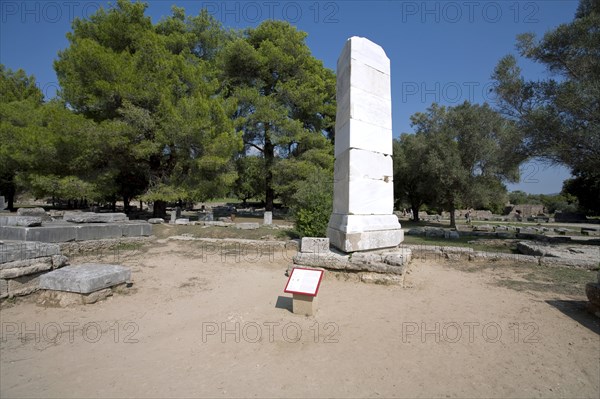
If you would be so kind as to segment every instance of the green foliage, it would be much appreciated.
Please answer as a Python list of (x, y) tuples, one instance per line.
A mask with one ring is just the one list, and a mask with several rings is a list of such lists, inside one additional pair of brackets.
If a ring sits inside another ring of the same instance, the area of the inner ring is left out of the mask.
[(75, 111), (99, 123), (99, 136), (103, 139), (92, 159), (105, 160), (94, 167), (101, 172), (96, 178), (109, 196), (120, 195), (126, 200), (137, 196), (148, 201), (202, 200), (226, 194), (236, 180), (236, 171), (230, 160), (242, 147), (241, 135), (235, 131), (232, 120), (228, 117), (233, 106), (219, 95), (220, 86), (216, 78), (217, 71), (215, 55), (230, 37), (206, 11), (192, 17), (186, 17), (182, 9), (174, 7), (172, 15), (155, 25), (144, 15), (147, 4), (120, 0), (108, 10), (100, 9), (88, 19), (75, 19), (72, 31), (68, 36), (70, 46), (60, 53), (55, 65), (62, 89), (61, 95)]
[(417, 154), (426, 154), (428, 145), (425, 135), (408, 134), (404, 133), (399, 138), (393, 141), (393, 159), (394, 181), (394, 194), (396, 206), (400, 208), (400, 204), (407, 204), (412, 209), (414, 221), (418, 221), (418, 215), (419, 209), (427, 203), (432, 203), (434, 198), (433, 191), (422, 181), (425, 174), (425, 165)]
[(8, 208), (13, 209), (15, 196), (18, 190), (16, 176), (19, 171), (27, 170), (31, 163), (35, 161), (30, 150), (37, 149), (44, 136), (40, 130), (38, 114), (42, 103), (43, 95), (37, 87), (33, 76), (27, 76), (25, 72), (21, 70), (14, 72), (0, 63), (0, 193), (6, 197)]
[[(205, 9), (195, 16), (186, 16), (183, 9), (173, 6), (172, 15), (154, 24), (145, 14), (147, 3), (118, 0), (107, 8), (101, 8), (87, 19), (74, 19), (68, 47), (59, 53), (54, 65), (61, 86), (60, 99), (45, 104), (33, 78), (21, 71), (13, 72), (2, 67), (0, 111), (0, 190), (14, 193), (18, 185), (37, 195), (68, 199), (82, 198), (113, 202), (120, 197), (126, 204), (134, 198), (161, 203), (180, 200), (202, 201), (229, 194), (234, 186), (242, 199), (266, 195), (268, 209), (276, 196), (291, 204), (293, 195), (312, 174), (331, 174), (333, 159), (332, 137), (335, 113), (335, 75), (311, 55), (305, 41), (306, 34), (283, 22), (267, 21), (256, 28), (237, 33), (225, 30)], [(258, 157), (249, 153), (251, 148), (258, 152)], [(243, 157), (236, 163), (243, 149)]]
[(327, 227), (333, 206), (333, 186), (331, 177), (324, 173), (322, 174), (314, 174), (299, 183), (297, 190), (291, 200), (291, 210), (295, 220), (295, 228), (300, 236), (313, 237), (325, 237), (327, 233)]
[(447, 108), (434, 104), (424, 113), (417, 113), (411, 117), (412, 125), (416, 131), (416, 135), (402, 135), (395, 145), (394, 163), (396, 199), (410, 202), (414, 214), (423, 203), (431, 207), (440, 207), (452, 213), (451, 224), (455, 224), (454, 211), (458, 206), (485, 209), (500, 209), (505, 201), (505, 188), (503, 182), (518, 180), (518, 167), (523, 158), (520, 149), (520, 142), (518, 134), (512, 123), (504, 119), (487, 105), (474, 105), (467, 102), (459, 106)]
[(596, 171), (596, 173), (590, 172), (575, 171), (575, 177), (567, 180), (563, 183), (563, 196), (573, 196), (577, 197), (580, 206), (579, 210), (592, 215), (600, 215), (600, 172)]
[(253, 156), (248, 156), (244, 157), (239, 157), (236, 161), (237, 179), (234, 188), (235, 195), (241, 200), (245, 202), (250, 199), (259, 199), (264, 192), (264, 161), (261, 157)]
[[(498, 105), (501, 112), (515, 121), (523, 133), (528, 155), (544, 158), (556, 163), (561, 163), (571, 168), (576, 180), (581, 177), (587, 187), (598, 187), (600, 164), (600, 55), (598, 43), (600, 43), (600, 2), (593, 0), (581, 0), (575, 18), (571, 23), (563, 24), (548, 32), (539, 40), (531, 33), (519, 35), (517, 48), (521, 56), (545, 66), (550, 73), (550, 77), (544, 80), (527, 81), (522, 75), (515, 56), (509, 55), (501, 59), (495, 69), (493, 77), (496, 82), (495, 90), (499, 100)], [(580, 190), (573, 188), (571, 192), (581, 194), (580, 203), (598, 200), (598, 191)]]
[(548, 195), (542, 194), (529, 194), (522, 191), (518, 190), (509, 193), (508, 197), (511, 204), (516, 205), (528, 204), (535, 205), (544, 205), (547, 213), (552, 214), (557, 211), (568, 212), (575, 212), (577, 209), (577, 197), (566, 192), (559, 194)]
[[(283, 21), (265, 21), (256, 28), (246, 30), (241, 36), (224, 47), (220, 60), (225, 85), (224, 89), (230, 98), (236, 101), (237, 107), (233, 114), (236, 120), (236, 126), (242, 131), (246, 154), (258, 152), (264, 160), (265, 196), (266, 208), (271, 211), (276, 194), (289, 194), (283, 200), (288, 201), (289, 197), (297, 189), (296, 184), (312, 171), (311, 163), (319, 167), (330, 168), (333, 162), (331, 144), (324, 138), (333, 132), (335, 109), (335, 75), (311, 55), (305, 41), (306, 34)], [(281, 178), (281, 174), (293, 167), (302, 174), (291, 179)]]
[(530, 195), (523, 191), (517, 190), (509, 193), (508, 197), (510, 203), (514, 205), (529, 204), (541, 204), (540, 200), (534, 196)]

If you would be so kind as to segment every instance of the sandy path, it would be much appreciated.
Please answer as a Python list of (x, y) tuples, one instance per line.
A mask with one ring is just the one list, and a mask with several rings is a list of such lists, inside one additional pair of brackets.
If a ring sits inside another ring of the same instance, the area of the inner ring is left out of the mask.
[[(0, 397), (442, 397), (597, 397), (600, 390), (600, 344), (598, 320), (582, 312), (576, 314), (584, 323), (575, 320), (546, 301), (583, 299), (524, 293), (491, 285), (489, 274), (464, 272), (430, 262), (415, 261), (408, 279), (413, 285), (411, 289), (324, 279), (318, 300), (319, 312), (312, 318), (291, 314), (283, 289), (289, 256), (277, 252), (272, 260), (265, 255), (257, 262), (231, 256), (208, 255), (204, 260), (193, 242), (168, 243), (123, 263), (133, 266), (136, 292), (130, 295), (118, 295), (93, 305), (65, 308), (45, 308), (29, 302), (1, 309), (0, 376)], [(32, 330), (23, 342), (11, 331)], [(63, 331), (57, 343), (52, 342), (59, 328)]]

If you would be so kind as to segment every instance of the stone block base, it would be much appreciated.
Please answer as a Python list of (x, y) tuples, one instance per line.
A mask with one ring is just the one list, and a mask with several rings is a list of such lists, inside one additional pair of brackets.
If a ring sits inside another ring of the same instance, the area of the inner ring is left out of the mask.
[(331, 244), (342, 251), (349, 253), (351, 252), (397, 247), (403, 240), (404, 236), (403, 230), (399, 229), (383, 230), (356, 232), (347, 232), (339, 230), (330, 226), (327, 231), (328, 236)]
[(316, 296), (310, 296), (299, 294), (293, 294), (293, 313), (296, 314), (308, 316), (314, 315), (316, 312)]
[(44, 306), (66, 307), (71, 306), (92, 304), (105, 299), (108, 297), (113, 295), (113, 289), (109, 288), (105, 288), (88, 294), (83, 294), (71, 292), (47, 290), (43, 291), (37, 299), (37, 303)]
[(128, 268), (118, 265), (88, 263), (88, 264), (69, 266), (44, 274), (40, 281), (40, 287), (47, 290), (52, 290), (74, 292), (84, 294), (88, 294), (99, 290), (130, 281), (131, 277), (131, 272)]

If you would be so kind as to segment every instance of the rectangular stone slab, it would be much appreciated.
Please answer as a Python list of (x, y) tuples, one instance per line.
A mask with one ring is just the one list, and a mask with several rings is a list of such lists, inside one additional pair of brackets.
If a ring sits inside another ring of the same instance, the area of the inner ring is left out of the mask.
[(100, 223), (117, 222), (121, 222), (129, 220), (125, 213), (105, 213), (83, 212), (64, 212), (63, 220), (70, 222), (77, 223)]
[(18, 261), (25, 261), (25, 260), (52, 256), (60, 254), (60, 245), (38, 242), (6, 241), (2, 244), (0, 244), (0, 264)]
[(131, 279), (131, 272), (129, 268), (120, 265), (88, 263), (86, 264), (68, 266), (45, 274), (40, 277), (40, 282), (39, 286), (41, 289), (74, 292), (86, 294), (126, 282)]

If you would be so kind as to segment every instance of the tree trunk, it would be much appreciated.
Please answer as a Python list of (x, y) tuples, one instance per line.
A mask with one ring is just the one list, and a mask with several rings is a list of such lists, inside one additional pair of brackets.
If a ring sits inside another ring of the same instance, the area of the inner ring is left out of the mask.
[(165, 201), (154, 201), (153, 213), (153, 217), (156, 218), (162, 218), (166, 216), (166, 205), (167, 205)]
[(16, 211), (15, 210), (14, 205), (15, 196), (15, 192), (14, 190), (10, 190), (7, 194), (6, 200), (7, 202), (7, 209), (12, 212)]
[(143, 201), (141, 200), (139, 201), (140, 205), (140, 209), (139, 207), (140, 212), (143, 211)]
[(456, 228), (455, 211), (455, 207), (454, 203), (451, 203), (450, 206), (450, 227), (452, 228)]
[(264, 147), (265, 167), (265, 211), (272, 211), (273, 209), (274, 196), (273, 181), (273, 174), (272, 170), (274, 161), (274, 146), (271, 140), (268, 125), (265, 128), (265, 143)]
[(413, 221), (415, 222), (419, 222), (419, 216), (418, 214), (419, 210), (419, 206), (418, 206), (411, 204), (411, 208), (413, 213)]

